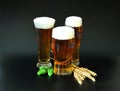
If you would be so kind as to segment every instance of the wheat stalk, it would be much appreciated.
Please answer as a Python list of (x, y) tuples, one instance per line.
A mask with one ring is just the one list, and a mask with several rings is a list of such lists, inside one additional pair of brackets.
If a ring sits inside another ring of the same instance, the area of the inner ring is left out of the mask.
[(85, 78), (89, 78), (91, 80), (95, 82), (95, 78), (94, 77), (98, 75), (94, 72), (86, 68), (75, 66), (77, 65), (72, 64), (72, 70), (75, 78), (80, 85), (82, 85), (82, 84), (85, 79)]
[[(87, 68), (79, 67), (73, 64), (72, 65), (72, 69), (74, 76), (74, 77), (81, 86), (82, 84), (86, 77), (87, 78), (88, 78), (94, 82), (96, 81), (94, 77), (98, 75), (96, 73), (92, 71)], [(65, 62), (71, 59), (73, 57), (70, 57), (70, 58), (65, 61)], [(50, 57), (50, 59), (55, 60), (54, 58)]]

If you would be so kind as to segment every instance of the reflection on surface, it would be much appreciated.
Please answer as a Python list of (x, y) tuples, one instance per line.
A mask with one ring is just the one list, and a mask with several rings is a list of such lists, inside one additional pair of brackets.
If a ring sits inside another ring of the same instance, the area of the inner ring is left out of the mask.
[(97, 56), (99, 57), (92, 57), (94, 58), (90, 57), (82, 57), (81, 66), (91, 67), (90, 68), (90, 69), (96, 72), (97, 72), (98, 76), (97, 75), (97, 80), (106, 80), (110, 78), (112, 78), (110, 77), (115, 74), (110, 74), (113, 73), (117, 66), (117, 61), (112, 58), (105, 57), (101, 57)]
[[(35, 55), (13, 55), (5, 57), (4, 57), (0, 62), (0, 91), (22, 91), (28, 91), (26, 90), (33, 91), (39, 91), (41, 90), (46, 91), (50, 90), (51, 91), (60, 91), (58, 90), (65, 91), (81, 91), (79, 90), (86, 91), (104, 91), (108, 90), (112, 91), (116, 90), (117, 91), (119, 88), (118, 83), (119, 85), (120, 78), (119, 80), (120, 72), (120, 65), (119, 67), (120, 62), (117, 60), (107, 57), (97, 57), (83, 56), (81, 57), (80, 66), (85, 67), (86, 67), (91, 70), (95, 71), (98, 75), (96, 78), (96, 83), (91, 82), (89, 79), (86, 79), (81, 87), (72, 76), (73, 75), (67, 76), (57, 76), (55, 75), (49, 79), (47, 75), (37, 77), (36, 73), (38, 69), (37, 70), (36, 64), (37, 60), (37, 56)], [(114, 87), (114, 89), (111, 88)]]

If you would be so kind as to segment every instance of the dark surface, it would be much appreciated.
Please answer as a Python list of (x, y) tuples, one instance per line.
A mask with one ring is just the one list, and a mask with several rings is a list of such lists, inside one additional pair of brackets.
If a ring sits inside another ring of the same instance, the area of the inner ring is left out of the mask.
[(90, 69), (96, 72), (97, 72), (98, 76), (96, 77), (96, 81), (94, 84), (91, 80), (87, 79), (84, 82), (82, 86), (79, 85), (73, 77), (73, 75), (65, 76), (58, 76), (54, 75), (50, 78), (46, 75), (38, 77), (36, 74), (37, 70), (38, 70), (35, 65), (36, 65), (37, 60), (35, 55), (16, 55), (12, 56), (12, 55), (6, 58), (3, 58), (3, 61), (0, 61), (0, 91), (119, 91), (120, 89), (119, 85), (120, 79), (119, 80), (120, 74), (120, 58), (116, 59), (114, 59), (103, 57), (91, 57), (87, 56), (85, 57), (81, 57), (81, 62), (80, 66), (89, 68)]
[[(109, 0), (15, 0), (17, 1), (11, 0), (1, 0), (0, 5), (0, 91), (58, 91), (97, 91), (120, 91), (120, 61), (120, 3), (115, 0), (107, 1)], [(71, 15), (75, 15), (83, 17), (83, 30), (84, 28), (83, 37), (81, 43), (80, 54), (81, 58), (81, 62), (80, 66), (85, 67), (97, 72), (98, 76), (96, 78), (96, 83), (92, 83), (90, 80), (86, 79), (82, 86), (79, 86), (75, 80), (72, 75), (63, 77), (53, 76), (51, 79), (46, 76), (37, 77), (36, 73), (38, 69), (36, 68), (37, 56), (36, 31), (34, 31), (33, 20), (35, 17), (42, 16), (49, 16), (55, 18), (56, 22), (55, 26), (64, 25), (65, 16), (66, 17)]]

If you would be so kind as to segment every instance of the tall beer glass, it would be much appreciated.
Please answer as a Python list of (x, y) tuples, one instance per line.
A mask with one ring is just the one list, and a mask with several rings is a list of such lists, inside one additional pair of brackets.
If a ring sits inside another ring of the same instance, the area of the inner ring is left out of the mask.
[(74, 46), (74, 41), (75, 43), (74, 39), (75, 35), (74, 37), (74, 29), (70, 27), (64, 26), (58, 26), (60, 27), (53, 28), (52, 35), (52, 48), (54, 56), (54, 73), (57, 75), (68, 75), (72, 73), (71, 67), (72, 65), (72, 61)]
[(82, 18), (77, 16), (70, 16), (66, 18), (65, 21), (65, 25), (71, 27), (75, 29), (75, 47), (73, 57), (73, 64), (78, 65), (79, 65), (80, 61), (80, 54), (79, 50), (80, 52), (80, 47), (82, 35), (83, 30), (82, 29)]
[(35, 28), (37, 32), (37, 36), (38, 48), (38, 60), (37, 67), (44, 66), (49, 66), (47, 67), (51, 66), (50, 57), (50, 52), (51, 44), (51, 40), (52, 36), (51, 38), (52, 31), (52, 27), (53, 28), (55, 23), (55, 19), (48, 17), (38, 17), (33, 20)]

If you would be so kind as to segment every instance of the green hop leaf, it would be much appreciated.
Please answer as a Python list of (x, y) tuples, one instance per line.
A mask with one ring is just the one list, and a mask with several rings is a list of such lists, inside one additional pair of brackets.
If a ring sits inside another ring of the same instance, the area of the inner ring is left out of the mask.
[(52, 76), (54, 72), (53, 73), (53, 68), (52, 67), (48, 69), (47, 70), (49, 78), (50, 77)]
[(38, 77), (39, 76), (43, 74), (47, 73), (46, 69), (42, 68), (43, 69), (39, 69), (37, 73)]

